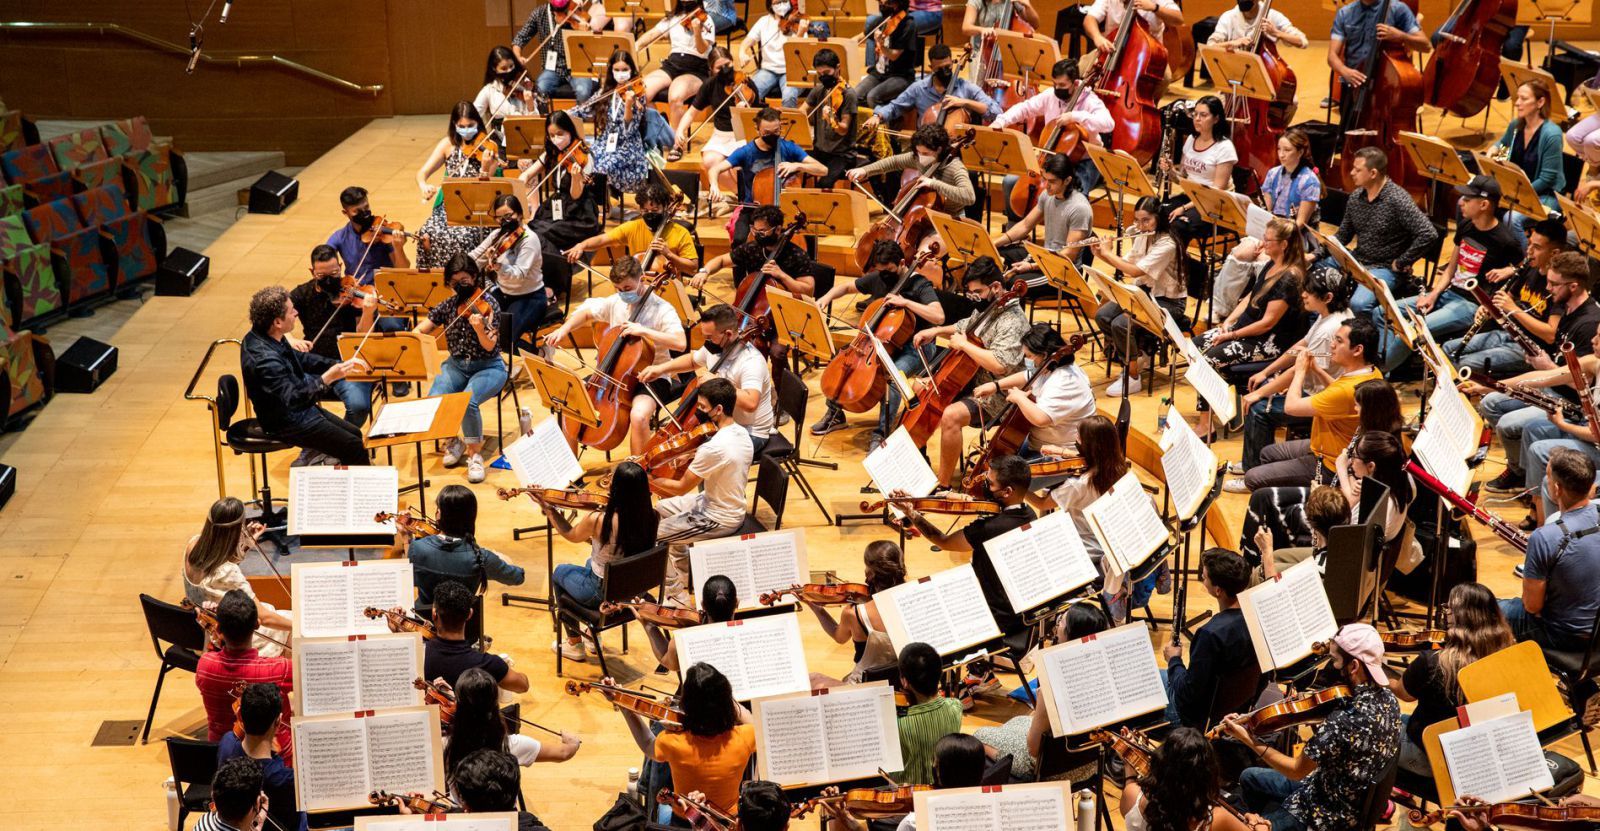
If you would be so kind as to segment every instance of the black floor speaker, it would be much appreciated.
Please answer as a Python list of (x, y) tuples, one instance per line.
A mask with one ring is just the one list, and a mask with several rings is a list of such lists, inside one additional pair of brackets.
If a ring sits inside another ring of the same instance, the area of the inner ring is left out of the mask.
[(158, 269), (155, 292), (159, 296), (190, 296), (195, 289), (209, 277), (209, 257), (179, 246), (171, 251)]
[(81, 337), (56, 359), (56, 388), (58, 392), (87, 394), (92, 392), (117, 370), (117, 349), (112, 345), (100, 342), (88, 337)]
[(267, 171), (250, 188), (248, 207), (250, 213), (280, 214), (298, 198), (298, 181), (275, 171)]
[(16, 468), (8, 465), (0, 464), (0, 508), (4, 507), (14, 495), (16, 490)]

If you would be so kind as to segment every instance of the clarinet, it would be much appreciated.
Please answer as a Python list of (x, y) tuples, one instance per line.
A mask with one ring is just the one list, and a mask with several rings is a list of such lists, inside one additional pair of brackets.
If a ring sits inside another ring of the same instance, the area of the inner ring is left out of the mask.
[(1476, 279), (1469, 279), (1462, 284), (1463, 288), (1468, 291), (1495, 322), (1511, 337), (1527, 356), (1531, 357), (1537, 354), (1548, 354), (1544, 347), (1539, 344), (1524, 330), (1512, 321), (1509, 316), (1502, 312), (1493, 304), (1491, 295), (1482, 287)]
[(1536, 390), (1510, 386), (1494, 379), (1485, 374), (1480, 376), (1469, 367), (1463, 367), (1459, 373), (1461, 381), (1476, 383), (1508, 397), (1539, 409), (1552, 416), (1559, 412), (1567, 421), (1575, 421), (1583, 417), (1583, 411), (1579, 405), (1558, 396), (1540, 392)]
[(1406, 469), (1418, 482), (1451, 504), (1453, 508), (1475, 519), (1486, 526), (1499, 537), (1520, 552), (1525, 553), (1528, 545), (1528, 537), (1511, 524), (1461, 496), (1430, 474), (1415, 459), (1407, 462)]
[(1600, 419), (1597, 415), (1591, 388), (1586, 376), (1580, 364), (1580, 358), (1576, 355), (1574, 345), (1569, 341), (1563, 341), (1560, 350), (1572, 379), (1572, 384), (1577, 393), (1591, 436), (1596, 444), (1600, 444)]

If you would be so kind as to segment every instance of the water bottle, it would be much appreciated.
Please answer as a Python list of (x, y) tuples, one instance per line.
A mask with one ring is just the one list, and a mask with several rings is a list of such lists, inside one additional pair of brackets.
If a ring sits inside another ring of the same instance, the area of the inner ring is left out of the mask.
[[(511, 692), (503, 688), (498, 688), (498, 703), (502, 708), (517, 703), (517, 694)], [(499, 653), (498, 655), (505, 663), (508, 668), (514, 667), (513, 657), (505, 653)]]
[(164, 782), (163, 786), (166, 796), (167, 816), (169, 831), (179, 831), (180, 800), (177, 785), (174, 778), (169, 776)]
[(1095, 831), (1096, 823), (1096, 806), (1094, 792), (1089, 789), (1082, 789), (1077, 794), (1077, 812), (1076, 831)]
[(628, 778), (626, 789), (627, 794), (630, 800), (637, 801), (639, 796), (639, 782), (641, 774), (640, 769), (636, 767), (630, 767), (627, 772)]

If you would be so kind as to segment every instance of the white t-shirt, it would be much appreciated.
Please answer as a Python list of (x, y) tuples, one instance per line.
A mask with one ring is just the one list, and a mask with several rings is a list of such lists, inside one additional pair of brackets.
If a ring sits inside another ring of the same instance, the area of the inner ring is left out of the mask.
[(1232, 141), (1225, 139), (1216, 141), (1203, 151), (1194, 150), (1195, 136), (1191, 135), (1185, 140), (1182, 151), (1181, 171), (1185, 179), (1213, 186), (1216, 169), (1224, 163), (1238, 163), (1237, 153)]
[(509, 753), (515, 758), (520, 766), (526, 767), (532, 765), (537, 759), (542, 748), (542, 744), (539, 740), (523, 734), (512, 734), (507, 736), (508, 748)]
[[(760, 401), (753, 413), (736, 408), (734, 415), (735, 421), (746, 429), (754, 438), (763, 438), (770, 435), (775, 426), (773, 403), (774, 391), (766, 359), (759, 351), (743, 342), (733, 347), (734, 351), (715, 374), (730, 381), (737, 390), (755, 389), (759, 391)], [(695, 365), (709, 370), (721, 356), (713, 354), (703, 346), (691, 353)]]
[[(1324, 356), (1315, 358), (1316, 364), (1336, 379), (1343, 374), (1343, 368), (1333, 363), (1327, 356), (1330, 352), (1332, 340), (1338, 329), (1353, 316), (1347, 309), (1321, 316), (1310, 328), (1304, 339), (1309, 350), (1315, 355)], [(1305, 379), (1303, 391), (1307, 395), (1320, 391), (1325, 385), (1320, 382), (1320, 376), (1308, 374)]]
[(1031, 442), (1035, 449), (1044, 444), (1066, 444), (1076, 442), (1079, 422), (1096, 412), (1096, 403), (1089, 380), (1081, 368), (1075, 364), (1056, 368), (1041, 380), (1035, 379), (1034, 394), (1036, 404), (1050, 416), (1051, 424), (1045, 427), (1035, 426), (1030, 430)]
[(749, 468), (753, 459), (753, 448), (747, 431), (736, 422), (721, 428), (697, 450), (689, 468), (690, 472), (701, 478), (703, 485), (700, 507), (709, 518), (723, 525), (736, 526), (743, 522), (747, 512), (745, 497), (748, 482)]
[[(658, 295), (651, 295), (637, 322), (649, 329), (668, 334), (681, 331), (682, 325), (673, 306)], [(588, 309), (593, 318), (604, 326), (627, 324), (632, 313), (632, 307), (615, 294), (585, 300), (580, 309)], [(661, 364), (672, 358), (667, 349), (659, 346), (655, 350), (653, 364)]]
[[(1218, 17), (1216, 28), (1206, 43), (1214, 45), (1242, 39), (1248, 36), (1256, 17), (1252, 16), (1248, 21), (1237, 8), (1229, 8)], [(1268, 19), (1280, 32), (1297, 39), (1305, 37), (1284, 14), (1276, 9), (1270, 9)], [(1263, 33), (1263, 40), (1274, 41), (1278, 39)]]
[[(1131, 0), (1095, 0), (1085, 12), (1085, 16), (1094, 17), (1101, 25), (1102, 33), (1115, 40), (1114, 35), (1119, 29)], [(1151, 34), (1158, 39), (1163, 36), (1165, 25), (1153, 11), (1148, 12), (1142, 11), (1138, 13), (1151, 30)], [(1171, 0), (1156, 0), (1158, 8), (1178, 9), (1177, 4)]]
[(759, 69), (773, 73), (782, 78), (786, 72), (786, 63), (783, 52), (783, 48), (789, 37), (780, 30), (778, 18), (771, 13), (762, 15), (750, 28), (741, 45), (741, 50), (745, 49), (750, 42), (760, 46), (760, 62)]
[(691, 29), (680, 24), (678, 15), (665, 18), (654, 28), (658, 31), (666, 27), (671, 53), (691, 55), (705, 58), (709, 53), (710, 49), (715, 43), (715, 34), (714, 25), (708, 15), (705, 23), (701, 26), (702, 38), (707, 45), (704, 51), (697, 50), (695, 35)]
[(528, 115), (533, 114), (528, 108), (527, 103), (520, 95), (508, 98), (498, 82), (492, 81), (482, 87), (472, 103), (486, 123), (497, 117)]
[(1068, 512), (1073, 520), (1083, 544), (1097, 565), (1103, 555), (1098, 539), (1084, 517), (1083, 511), (1102, 495), (1095, 490), (1089, 476), (1077, 476), (1068, 478), (1049, 492), (1050, 496), (1062, 510)]

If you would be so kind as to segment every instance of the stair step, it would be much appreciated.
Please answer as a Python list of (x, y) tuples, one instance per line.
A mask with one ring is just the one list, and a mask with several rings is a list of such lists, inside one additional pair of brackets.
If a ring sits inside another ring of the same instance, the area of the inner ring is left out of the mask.
[(273, 169), (287, 176), (293, 177), (304, 168), (298, 167), (277, 167), (251, 171), (246, 175), (216, 183), (198, 190), (190, 189), (181, 216), (198, 219), (215, 212), (226, 212), (232, 216), (237, 215), (244, 206), (240, 195), (241, 191), (246, 192), (266, 170)]
[(285, 162), (284, 153), (276, 151), (241, 151), (237, 152), (190, 152), (184, 154), (189, 173), (189, 191), (191, 195), (210, 187), (248, 177), (253, 181), (266, 171), (282, 167)]

